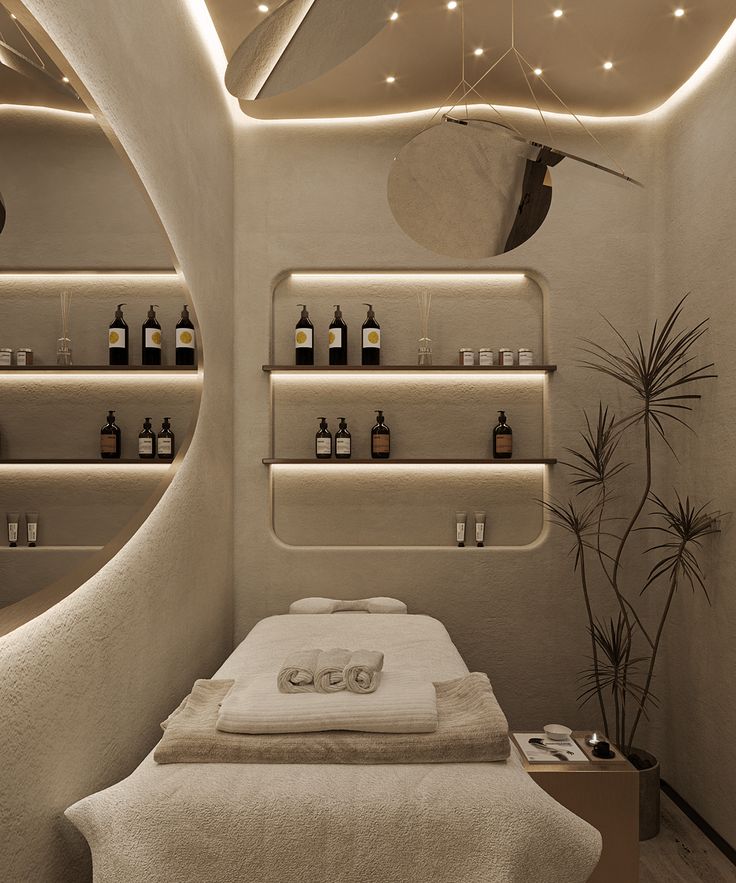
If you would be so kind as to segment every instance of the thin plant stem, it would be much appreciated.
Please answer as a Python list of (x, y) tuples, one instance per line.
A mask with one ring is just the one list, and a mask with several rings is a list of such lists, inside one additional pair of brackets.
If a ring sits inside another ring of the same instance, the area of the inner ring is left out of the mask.
[(589, 628), (591, 637), (593, 662), (596, 688), (602, 720), (604, 732), (608, 732), (608, 724), (606, 711), (601, 689), (597, 646), (595, 636), (594, 621), (587, 582), (587, 578), (585, 560), (585, 550), (582, 542), (582, 538), (578, 536), (578, 544), (580, 559), (581, 584), (589, 623)]

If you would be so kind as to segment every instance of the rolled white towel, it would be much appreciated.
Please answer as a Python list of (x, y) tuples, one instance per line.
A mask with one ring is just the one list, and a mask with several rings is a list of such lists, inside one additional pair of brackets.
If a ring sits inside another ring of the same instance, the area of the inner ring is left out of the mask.
[(332, 649), (320, 652), (317, 659), (314, 681), (316, 691), (324, 693), (338, 692), (346, 689), (344, 670), (350, 660), (351, 651), (339, 648)]
[(315, 674), (319, 656), (322, 651), (318, 649), (306, 649), (291, 653), (285, 658), (277, 677), (277, 684), (280, 692), (285, 693), (315, 692)]
[(366, 694), (374, 692), (379, 684), (384, 661), (384, 653), (377, 651), (359, 649), (352, 653), (349, 661), (344, 670), (344, 677), (347, 690), (354, 693)]

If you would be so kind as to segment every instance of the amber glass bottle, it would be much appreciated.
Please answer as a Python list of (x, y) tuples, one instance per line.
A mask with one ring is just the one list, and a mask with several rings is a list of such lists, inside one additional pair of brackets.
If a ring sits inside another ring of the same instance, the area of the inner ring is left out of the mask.
[(390, 431), (384, 420), (383, 410), (376, 410), (377, 421), (371, 431), (371, 455), (373, 459), (390, 459), (391, 440)]
[(102, 459), (120, 459), (121, 455), (121, 431), (115, 420), (115, 411), (109, 410), (107, 418), (107, 423), (100, 429), (100, 454)]
[(508, 459), (512, 458), (513, 448), (513, 436), (511, 427), (507, 423), (507, 418), (504, 411), (498, 411), (499, 421), (493, 431), (493, 457), (497, 459)]

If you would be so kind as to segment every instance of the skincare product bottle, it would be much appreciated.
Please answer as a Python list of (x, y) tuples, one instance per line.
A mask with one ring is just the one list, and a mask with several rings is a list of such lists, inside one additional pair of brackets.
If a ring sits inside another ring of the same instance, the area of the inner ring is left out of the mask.
[(329, 459), (332, 457), (333, 445), (333, 439), (328, 427), (327, 421), (325, 417), (321, 417), (319, 427), (315, 437), (315, 455), (317, 459)]
[(335, 305), (335, 310), (334, 317), (329, 327), (328, 341), (329, 349), (329, 365), (348, 365), (348, 328), (342, 317), (342, 312), (339, 305)]
[(34, 512), (29, 512), (25, 515), (26, 520), (27, 542), (29, 547), (36, 547), (38, 538), (38, 513)]
[(475, 512), (474, 516), (475, 518), (475, 531), (476, 547), (484, 547), (486, 519), (486, 512)]
[(102, 459), (120, 459), (121, 455), (121, 431), (115, 420), (115, 411), (108, 411), (107, 422), (101, 429), (100, 434), (100, 451)]
[(335, 435), (335, 455), (337, 459), (350, 459), (352, 452), (352, 442), (351, 435), (347, 428), (346, 417), (339, 417), (339, 428)]
[(513, 451), (513, 440), (512, 429), (507, 423), (507, 418), (504, 411), (498, 411), (499, 421), (493, 431), (493, 457), (499, 459), (511, 459)]
[(390, 455), (391, 440), (389, 427), (385, 425), (383, 411), (377, 409), (377, 422), (371, 430), (371, 455), (373, 459), (389, 459)]
[(467, 512), (456, 512), (456, 539), (458, 547), (465, 547)]
[(368, 307), (367, 317), (362, 326), (362, 365), (380, 365), (381, 341), (381, 335), (380, 326), (375, 318), (375, 313), (371, 304), (363, 304)]
[(152, 429), (151, 417), (146, 417), (144, 420), (143, 428), (138, 437), (138, 453), (140, 459), (155, 459), (157, 448), (156, 445), (156, 436)]
[(175, 365), (194, 366), (196, 353), (195, 344), (195, 331), (193, 323), (191, 322), (188, 310), (188, 305), (184, 305), (180, 319), (177, 323), (176, 330)]
[(157, 319), (154, 307), (158, 307), (158, 305), (152, 304), (149, 309), (146, 322), (142, 325), (142, 365), (161, 365), (162, 347), (162, 337), (161, 326)]
[(18, 541), (19, 513), (7, 513), (8, 542), (10, 547), (17, 547)]
[(307, 310), (306, 305), (298, 304), (302, 307), (301, 316), (296, 325), (295, 330), (295, 365), (314, 365), (314, 329)]
[(157, 437), (157, 453), (158, 459), (173, 460), (175, 453), (175, 438), (174, 434), (171, 430), (170, 417), (165, 417), (162, 424), (162, 428)]
[(109, 326), (108, 338), (109, 360), (109, 365), (122, 365), (127, 366), (129, 363), (129, 331), (128, 326), (124, 319), (122, 308), (126, 303), (122, 303), (117, 305), (113, 322)]

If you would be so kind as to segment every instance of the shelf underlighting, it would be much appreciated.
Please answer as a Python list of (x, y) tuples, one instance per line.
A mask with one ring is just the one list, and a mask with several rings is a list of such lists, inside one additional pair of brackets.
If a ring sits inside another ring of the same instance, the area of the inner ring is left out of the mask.
[(178, 280), (182, 279), (176, 271), (170, 270), (153, 271), (149, 270), (134, 271), (126, 270), (71, 270), (67, 271), (61, 270), (36, 271), (30, 270), (0, 271), (0, 283), (4, 281), (28, 280), (61, 281), (107, 281), (119, 279), (134, 279), (138, 281), (147, 281)]
[(289, 274), (290, 278), (297, 281), (306, 280), (320, 280), (341, 279), (353, 281), (357, 280), (388, 279), (399, 280), (414, 279), (424, 281), (449, 281), (494, 279), (499, 280), (521, 280), (527, 278), (527, 274), (522, 272), (489, 272), (481, 271), (475, 272), (469, 271), (455, 272), (439, 271), (435, 272), (427, 271), (364, 271), (360, 272), (324, 271), (298, 271)]
[(325, 460), (294, 458), (263, 458), (263, 465), (274, 467), (337, 467), (346, 468), (351, 466), (372, 468), (379, 467), (413, 467), (443, 469), (450, 467), (466, 468), (470, 467), (474, 468), (501, 467), (505, 469), (516, 467), (520, 468), (549, 466), (557, 463), (556, 458), (513, 459), (509, 460), (477, 459), (398, 459), (376, 460), (371, 459)]

